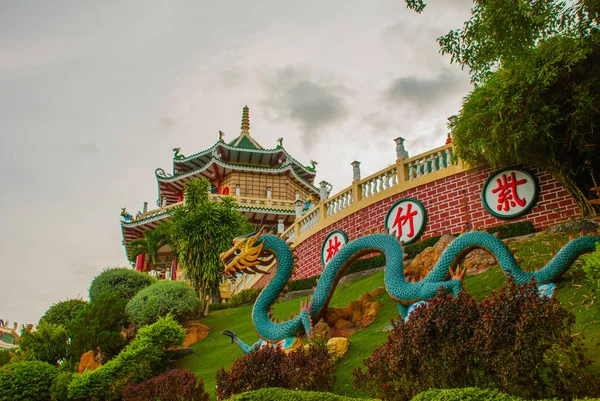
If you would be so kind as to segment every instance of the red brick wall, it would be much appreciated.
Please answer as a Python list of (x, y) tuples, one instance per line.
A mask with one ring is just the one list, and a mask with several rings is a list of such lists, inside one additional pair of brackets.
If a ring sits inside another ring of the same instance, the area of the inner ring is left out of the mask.
[(536, 205), (526, 215), (510, 220), (497, 219), (484, 208), (481, 196), (484, 183), (494, 170), (488, 169), (475, 169), (429, 183), (406, 191), (378, 202), (351, 215), (318, 232), (300, 244), (297, 249), (299, 267), (293, 279), (305, 278), (321, 274), (323, 268), (320, 258), (321, 246), (327, 234), (334, 230), (343, 230), (351, 241), (363, 235), (369, 230), (383, 228), (385, 216), (393, 203), (400, 199), (410, 197), (419, 200), (425, 207), (429, 221), (421, 238), (469, 230), (473, 227), (481, 228), (521, 221), (531, 221), (539, 231), (579, 213), (579, 209), (570, 194), (554, 179), (547, 173), (534, 169), (529, 169), (539, 181), (540, 191)]

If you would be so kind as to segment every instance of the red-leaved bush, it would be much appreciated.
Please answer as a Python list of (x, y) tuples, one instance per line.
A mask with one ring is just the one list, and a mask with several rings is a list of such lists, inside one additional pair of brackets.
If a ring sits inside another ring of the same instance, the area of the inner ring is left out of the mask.
[(209, 395), (204, 390), (203, 380), (198, 382), (195, 375), (191, 372), (187, 370), (177, 370), (173, 369), (159, 376), (141, 382), (137, 384), (133, 383), (128, 383), (125, 387), (122, 397), (123, 401), (209, 401)]
[(335, 362), (329, 357), (327, 347), (319, 344), (315, 344), (308, 347), (308, 349), (300, 348), (286, 354), (281, 349), (266, 347), (252, 352), (239, 359), (234, 363), (229, 372), (222, 368), (216, 373), (217, 385), (216, 395), (219, 400), (228, 398), (235, 394), (262, 388), (273, 387), (318, 391), (331, 391), (335, 380)]
[(452, 388), (469, 387), (492, 388), (525, 398), (569, 398), (598, 395), (599, 383), (587, 368), (589, 361), (583, 355), (581, 341), (570, 333), (575, 317), (562, 306), (556, 297), (540, 297), (534, 282), (521, 287), (510, 281), (479, 304), (463, 290), (457, 297), (442, 292), (414, 311), (407, 322), (399, 321), (385, 343), (364, 361), (367, 370), (356, 368), (353, 372), (355, 386), (368, 391), (378, 399), (407, 401), (415, 395), (430, 388)]

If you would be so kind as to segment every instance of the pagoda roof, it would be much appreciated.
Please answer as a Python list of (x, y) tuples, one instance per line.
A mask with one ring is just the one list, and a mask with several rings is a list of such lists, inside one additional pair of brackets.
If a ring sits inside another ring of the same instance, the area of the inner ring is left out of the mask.
[[(168, 203), (173, 203), (177, 201), (179, 192), (183, 191), (186, 184), (193, 179), (199, 176), (203, 176), (212, 180), (221, 179), (231, 172), (236, 171), (255, 172), (263, 174), (288, 175), (313, 194), (318, 196), (319, 191), (312, 183), (314, 180), (314, 173), (309, 174), (309, 171), (288, 155), (283, 148), (270, 150), (259, 150), (258, 154), (270, 156), (272, 158), (277, 155), (281, 156), (274, 165), (233, 162), (228, 162), (222, 154), (222, 158), (218, 158), (214, 152), (211, 153), (211, 158), (205, 163), (194, 169), (184, 171), (174, 175), (167, 174), (163, 169), (156, 169), (155, 173), (159, 189), (159, 198), (168, 199)], [(213, 148), (216, 150), (232, 150), (229, 145), (221, 144)]]

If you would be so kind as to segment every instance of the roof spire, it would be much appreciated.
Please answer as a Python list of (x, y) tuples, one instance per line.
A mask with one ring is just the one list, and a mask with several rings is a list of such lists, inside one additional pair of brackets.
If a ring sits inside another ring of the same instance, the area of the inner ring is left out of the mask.
[(249, 134), (250, 125), (249, 118), (249, 109), (247, 105), (243, 108), (242, 122), (241, 125), (242, 134), (244, 132)]

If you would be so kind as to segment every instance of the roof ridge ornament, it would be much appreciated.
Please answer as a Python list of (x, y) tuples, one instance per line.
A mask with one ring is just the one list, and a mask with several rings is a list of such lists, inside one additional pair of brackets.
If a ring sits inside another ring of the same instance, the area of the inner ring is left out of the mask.
[(243, 107), (243, 112), (241, 126), (242, 133), (245, 133), (249, 135), (250, 126), (249, 115), (249, 109), (247, 105)]

